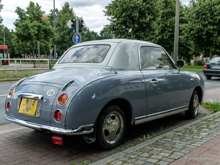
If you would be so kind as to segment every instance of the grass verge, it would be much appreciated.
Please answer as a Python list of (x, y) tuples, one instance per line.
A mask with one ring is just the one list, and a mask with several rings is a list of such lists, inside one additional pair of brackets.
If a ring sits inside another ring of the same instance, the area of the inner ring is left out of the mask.
[(186, 65), (182, 68), (180, 69), (183, 71), (189, 71), (198, 72), (202, 72), (204, 67), (205, 66), (195, 65)]
[(0, 82), (1, 80), (3, 81), (7, 80), (8, 81), (12, 80), (11, 81), (22, 79), (22, 78), (30, 76), (43, 72), (42, 70), (38, 70), (36, 71), (18, 71), (17, 73), (14, 71), (0, 71)]
[(220, 103), (218, 102), (212, 102), (214, 103), (208, 102), (204, 102), (202, 105), (203, 107), (212, 111), (212, 113), (215, 113), (220, 111)]

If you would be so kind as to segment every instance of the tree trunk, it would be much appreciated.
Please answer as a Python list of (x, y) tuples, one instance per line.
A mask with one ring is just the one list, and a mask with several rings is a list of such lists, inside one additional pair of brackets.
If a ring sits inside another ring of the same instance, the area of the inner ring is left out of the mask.
[(212, 57), (212, 49), (211, 51), (212, 47), (210, 47), (210, 60)]
[(213, 46), (211, 42), (210, 46), (210, 50), (209, 54), (210, 56), (210, 60), (212, 57), (212, 48)]

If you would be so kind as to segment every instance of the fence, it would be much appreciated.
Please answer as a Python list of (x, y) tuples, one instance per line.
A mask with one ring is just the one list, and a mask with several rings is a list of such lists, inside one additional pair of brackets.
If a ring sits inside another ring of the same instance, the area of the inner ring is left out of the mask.
[[(25, 70), (48, 70), (52, 68), (55, 63), (56, 63), (57, 59), (4, 59), (0, 59), (0, 71), (16, 71), (14, 72)], [(8, 60), (10, 61), (10, 65), (2, 65), (1, 66), (2, 62), (1, 60)]]

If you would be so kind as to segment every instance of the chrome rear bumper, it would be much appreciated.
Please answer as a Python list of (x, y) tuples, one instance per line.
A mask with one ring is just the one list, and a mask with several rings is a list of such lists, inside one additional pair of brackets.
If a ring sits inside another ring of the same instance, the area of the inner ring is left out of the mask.
[(5, 114), (4, 119), (5, 119), (9, 121), (13, 122), (17, 124), (31, 128), (42, 131), (50, 131), (52, 133), (64, 135), (70, 136), (79, 135), (83, 135), (92, 133), (94, 131), (93, 126), (94, 128), (94, 124), (85, 125), (78, 127), (80, 128), (74, 129), (66, 129), (55, 127), (44, 125), (39, 124), (26, 121), (22, 120), (6, 115)]

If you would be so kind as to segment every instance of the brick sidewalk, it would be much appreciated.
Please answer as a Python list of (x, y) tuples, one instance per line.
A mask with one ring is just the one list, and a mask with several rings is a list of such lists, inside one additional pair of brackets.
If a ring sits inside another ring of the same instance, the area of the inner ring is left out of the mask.
[(166, 165), (170, 164), (175, 165), (182, 165), (186, 164), (189, 165), (206, 164), (210, 164), (216, 165), (220, 164), (220, 112), (218, 112), (196, 121), (179, 128), (160, 136), (123, 151), (114, 155), (96, 162), (91, 165), (102, 165), (106, 164), (113, 165), (121, 165), (119, 164), (130, 165), (134, 164), (141, 165), (155, 165), (153, 164), (162, 165)]
[(219, 165), (220, 163), (220, 135), (207, 142), (201, 146), (192, 151), (183, 157), (182, 157), (176, 161), (170, 164), (173, 165)]

